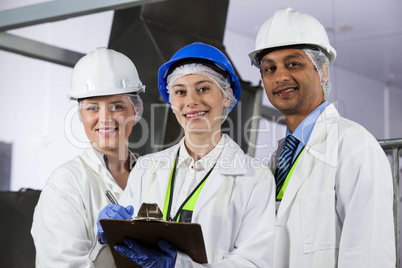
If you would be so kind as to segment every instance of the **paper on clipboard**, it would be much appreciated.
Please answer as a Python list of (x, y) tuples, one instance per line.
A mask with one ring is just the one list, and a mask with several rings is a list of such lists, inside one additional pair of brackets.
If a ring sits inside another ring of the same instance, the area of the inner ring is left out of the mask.
[(113, 255), (117, 268), (136, 267), (141, 267), (134, 264), (128, 259), (120, 255), (114, 248), (114, 244), (124, 244), (124, 238), (131, 238), (151, 246), (157, 247), (157, 243), (158, 239), (163, 239), (170, 243), (178, 250), (190, 256), (195, 262), (202, 263), (207, 263), (207, 257), (202, 232), (201, 225), (194, 223), (169, 222), (160, 220), (154, 220), (149, 218), (147, 219), (121, 220), (109, 219), (101, 219), (100, 222)]

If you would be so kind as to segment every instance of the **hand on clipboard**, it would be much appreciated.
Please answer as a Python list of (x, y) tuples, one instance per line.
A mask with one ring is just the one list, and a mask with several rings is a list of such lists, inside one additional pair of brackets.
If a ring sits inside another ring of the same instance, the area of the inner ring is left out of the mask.
[[(99, 219), (100, 223), (107, 241), (110, 246), (117, 268), (132, 267), (153, 267), (146, 264), (135, 265), (130, 259), (130, 253), (125, 249), (131, 245), (142, 250), (140, 254), (146, 254), (156, 256), (161, 253), (166, 260), (176, 259), (176, 249), (190, 256), (195, 262), (202, 263), (207, 263), (207, 260), (201, 225), (193, 223), (170, 222), (163, 220), (163, 215), (157, 204), (153, 204), (143, 203), (135, 219)], [(127, 257), (121, 256), (120, 252)], [(115, 249), (116, 244), (119, 251)]]
[(101, 219), (132, 219), (132, 216), (134, 212), (134, 208), (131, 206), (127, 206), (126, 208), (117, 204), (109, 204), (100, 212), (98, 217), (97, 226), (98, 231), (97, 233), (101, 244), (106, 244), (108, 243), (104, 231), (100, 222)]
[(124, 241), (125, 244), (118, 244), (114, 246), (114, 249), (121, 255), (129, 259), (133, 263), (137, 265), (141, 266), (145, 268), (164, 267), (174, 267), (175, 265), (177, 253), (176, 249), (174, 247), (164, 240), (160, 239), (157, 243), (158, 248), (151, 247), (149, 246), (145, 246), (133, 239), (125, 238)]

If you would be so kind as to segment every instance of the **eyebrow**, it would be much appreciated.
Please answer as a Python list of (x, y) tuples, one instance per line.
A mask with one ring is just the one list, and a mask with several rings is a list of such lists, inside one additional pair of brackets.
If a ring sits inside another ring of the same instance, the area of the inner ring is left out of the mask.
[(86, 103), (82, 102), (83, 106), (91, 105), (95, 105), (93, 104), (97, 105), (99, 103), (97, 102), (84, 102)]
[[(292, 53), (294, 54), (286, 55), (287, 56), (283, 57), (283, 61), (284, 59), (285, 61), (293, 58), (303, 58), (303, 56), (301, 54), (297, 53)], [(264, 59), (260, 62), (263, 63), (263, 62), (270, 63), (274, 63), (274, 61), (272, 59), (268, 58), (269, 59)]]
[(303, 58), (303, 57), (302, 55), (298, 53), (293, 53), (295, 54), (286, 55), (288, 56), (284, 57), (284, 60), (286, 60), (294, 58)]
[[(209, 80), (199, 80), (201, 81), (197, 81), (196, 83), (193, 83), (198, 86), (200, 84), (204, 83), (208, 83), (213, 84), (213, 82)], [(172, 88), (177, 87), (185, 87), (185, 85), (183, 84), (176, 84), (172, 86)]]
[[(101, 102), (103, 101), (91, 101), (93, 102), (88, 102), (83, 105), (97, 105)], [(115, 100), (117, 101), (113, 101), (107, 104), (124, 104), (126, 103), (120, 100)]]

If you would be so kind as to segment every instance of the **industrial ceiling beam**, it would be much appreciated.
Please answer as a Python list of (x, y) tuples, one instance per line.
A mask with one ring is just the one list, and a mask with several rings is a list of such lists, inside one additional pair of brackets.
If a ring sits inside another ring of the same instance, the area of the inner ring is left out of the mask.
[(75, 64), (84, 54), (49, 45), (47, 44), (32, 40), (21, 37), (7, 33), (0, 33), (0, 49), (3, 50), (15, 53), (33, 58), (42, 60), (66, 66), (73, 67)]
[(2, 11), (0, 11), (0, 49), (11, 52), (30, 57), (66, 66), (73, 67), (78, 60), (83, 56), (83, 54), (50, 45), (3, 32), (9, 30), (49, 22), (55, 21), (111, 10), (118, 10), (138, 6), (143, 4), (157, 2), (165, 0), (69, 0), (58, 0)]
[(35, 25), (43, 23), (57, 21), (69, 18), (91, 14), (111, 10), (115, 10), (124, 9), (154, 2), (164, 1), (166, 0), (84, 0), (57, 0), (13, 9), (1, 11), (0, 14), (0, 32), (23, 27)]

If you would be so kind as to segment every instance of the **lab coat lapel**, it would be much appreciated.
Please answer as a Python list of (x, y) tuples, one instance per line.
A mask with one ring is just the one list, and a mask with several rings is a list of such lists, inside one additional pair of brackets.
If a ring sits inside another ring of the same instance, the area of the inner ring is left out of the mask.
[(337, 150), (332, 150), (329, 148), (338, 148), (339, 136), (339, 126), (338, 124), (340, 116), (334, 105), (330, 104), (322, 113), (318, 119), (315, 125), (307, 146), (308, 151), (317, 161), (322, 162), (327, 165), (334, 167), (338, 165), (338, 159)]
[(91, 147), (84, 150), (83, 155), (83, 160), (88, 166), (90, 168), (97, 174), (99, 174), (99, 179), (104, 181), (104, 182), (107, 186), (108, 189), (113, 191), (115, 193), (122, 193), (123, 191), (115, 181), (115, 180), (110, 172), (104, 164), (102, 160), (100, 158), (101, 153), (97, 152), (95, 148)]
[(213, 200), (213, 197), (221, 186), (224, 178), (219, 174), (219, 170), (215, 167), (213, 171), (212, 171), (203, 188), (196, 203), (193, 213), (193, 218), (197, 217), (196, 216), (203, 207), (207, 205), (210, 200)]
[(273, 153), (269, 162), (268, 165), (270, 168), (273, 174), (275, 175), (275, 174), (279, 159), (279, 157), (283, 148), (285, 140), (285, 138), (282, 139), (278, 141), (278, 146), (277, 150)]
[(234, 180), (231, 175), (235, 176), (245, 174), (247, 173), (247, 167), (251, 163), (241, 162), (242, 160), (246, 161), (246, 157), (244, 153), (238, 145), (230, 138), (226, 134), (225, 139), (225, 146), (219, 159), (214, 169), (211, 173), (205, 184), (197, 201), (193, 214), (193, 219), (197, 214), (210, 200), (213, 200), (213, 196), (216, 195), (219, 190), (221, 190), (222, 183), (229, 179)]
[(338, 141), (338, 135), (327, 135), (330, 133), (339, 133), (335, 131), (338, 126), (339, 114), (331, 103), (322, 113), (316, 122), (307, 145), (302, 153), (290, 179), (277, 213), (278, 224), (281, 225), (282, 221), (287, 217), (282, 217), (287, 214), (287, 211), (291, 206), (296, 195), (304, 181), (309, 178), (317, 161), (323, 162), (330, 165), (337, 165), (337, 155), (327, 153), (329, 146), (334, 146)]
[(158, 158), (156, 163), (151, 165), (151, 166), (155, 167), (154, 172), (153, 170), (154, 175), (153, 177), (158, 181), (159, 187), (159, 196), (161, 196), (163, 201), (164, 202), (166, 195), (166, 193), (170, 179), (170, 177), (172, 170), (174, 166), (174, 162), (177, 152), (179, 148), (180, 144), (178, 144), (166, 150), (164, 154), (162, 154), (159, 160)]

